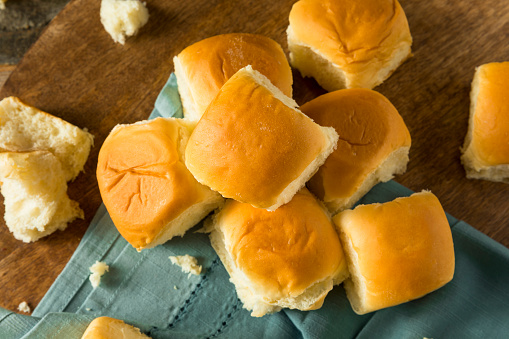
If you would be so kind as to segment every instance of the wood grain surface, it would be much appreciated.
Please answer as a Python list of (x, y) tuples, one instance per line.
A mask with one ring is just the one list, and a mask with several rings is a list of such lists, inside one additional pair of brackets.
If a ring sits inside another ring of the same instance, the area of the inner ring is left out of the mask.
[[(69, 186), (69, 197), (78, 201), (85, 212), (85, 220), (73, 222), (65, 232), (58, 232), (35, 243), (25, 244), (13, 238), (1, 220), (0, 233), (0, 306), (14, 310), (23, 299), (34, 308), (66, 264), (82, 237), (101, 202), (95, 176), (95, 168), (100, 147), (110, 130), (118, 123), (131, 123), (148, 118), (158, 93), (173, 70), (172, 58), (185, 47), (204, 38), (223, 33), (242, 32), (260, 33), (277, 40), (287, 52), (286, 33), (289, 12), (294, 1), (243, 0), (234, 2), (223, 0), (200, 1), (148, 0), (150, 19), (139, 35), (128, 40), (124, 46), (115, 44), (103, 29), (99, 19), (99, 0), (75, 0), (66, 6), (27, 53), (0, 91), (0, 98), (12, 95), (81, 127), (87, 127), (95, 136), (95, 143), (84, 172)], [(395, 180), (415, 191), (430, 189), (439, 197), (446, 211), (470, 224), (504, 245), (509, 247), (509, 185), (478, 180), (467, 180), (459, 159), (461, 146), (467, 130), (470, 84), (476, 66), (488, 62), (509, 60), (509, 2), (496, 0), (477, 1), (447, 0), (416, 1), (402, 0), (414, 40), (412, 58), (406, 62), (383, 84), (375, 89), (389, 98), (398, 109), (408, 126), (413, 138), (408, 171)], [(294, 70), (294, 97), (300, 105), (325, 92), (311, 79), (304, 79)]]
[(13, 65), (0, 65), (0, 89), (15, 68), (15, 66)]

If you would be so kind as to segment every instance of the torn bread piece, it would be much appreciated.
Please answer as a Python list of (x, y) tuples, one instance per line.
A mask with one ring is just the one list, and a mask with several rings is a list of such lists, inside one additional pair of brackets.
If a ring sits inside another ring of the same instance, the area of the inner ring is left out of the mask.
[(67, 194), (67, 185), (64, 171), (60, 162), (54, 154), (48, 151), (33, 151), (29, 152), (0, 152), (0, 170), (1, 192), (4, 197), (5, 211), (4, 218), (7, 226), (16, 239), (26, 242), (33, 242), (58, 230), (64, 230), (68, 224), (77, 218), (83, 219), (84, 215), (77, 202), (70, 199)]
[(26, 301), (22, 301), (18, 306), (18, 310), (25, 313), (31, 313), (31, 309)]
[(149, 14), (144, 2), (137, 0), (102, 0), (101, 3), (100, 14), (101, 22), (105, 29), (115, 42), (122, 44), (125, 44), (126, 38), (136, 35), (141, 27), (142, 27), (148, 22)]
[(93, 136), (84, 129), (79, 128), (59, 118), (24, 103), (16, 97), (6, 97), (0, 103), (0, 151), (23, 151), (44, 150), (51, 151), (61, 163), (66, 182), (72, 180), (83, 170), (93, 144)]
[(89, 277), (89, 279), (93, 288), (97, 288), (100, 284), (101, 278), (105, 273), (109, 271), (109, 266), (104, 262), (96, 261), (89, 269), (91, 273)]
[(169, 258), (173, 264), (180, 266), (183, 272), (189, 274), (189, 276), (192, 274), (196, 275), (200, 275), (202, 271), (202, 266), (197, 264), (199, 263), (198, 262), (196, 258), (192, 256), (185, 254), (187, 255), (179, 256), (170, 256)]

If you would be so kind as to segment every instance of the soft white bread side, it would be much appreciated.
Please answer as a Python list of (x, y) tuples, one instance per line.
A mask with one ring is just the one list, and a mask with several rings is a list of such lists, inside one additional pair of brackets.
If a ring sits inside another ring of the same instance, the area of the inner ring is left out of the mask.
[(217, 96), (208, 107), (192, 134), (186, 149), (186, 165), (196, 179), (226, 197), (251, 204), (255, 207), (273, 210), (290, 201), (293, 196), (318, 169), (337, 146), (338, 135), (333, 128), (319, 126), (297, 109), (297, 105), (291, 98), (287, 97), (264, 76), (249, 66), (238, 71), (222, 88)]
[(125, 323), (121, 320), (103, 316), (95, 319), (91, 322), (82, 336), (81, 339), (143, 339), (151, 338), (141, 333), (139, 329), (135, 327)]
[(119, 125), (114, 128), (106, 139), (100, 150), (97, 168), (97, 178), (102, 199), (119, 233), (138, 251), (162, 244), (175, 236), (181, 236), (213, 210), (221, 205), (223, 198), (217, 193), (198, 183), (184, 165), (184, 152), (191, 130), (191, 124), (181, 119), (172, 119), (158, 118), (153, 120), (140, 122), (130, 125)]
[(212, 245), (218, 254), (228, 272), (240, 299), (244, 304), (244, 308), (251, 311), (251, 316), (260, 317), (268, 313), (276, 312), (283, 308), (306, 310), (321, 308), (325, 297), (334, 285), (341, 283), (347, 276), (346, 264), (339, 239), (327, 211), (309, 191), (303, 189), (288, 203), (271, 212), (229, 199), (222, 210), (207, 221)]
[(7, 97), (0, 102), (0, 151), (16, 151), (47, 150), (53, 153), (61, 163), (66, 181), (74, 179), (83, 169), (93, 143), (93, 135), (57, 117), (25, 104), (15, 97)]
[(412, 40), (404, 11), (397, 0), (300, 0), (293, 5), (289, 18), (289, 26), (287, 31), (291, 65), (299, 70), (303, 76), (312, 76), (324, 88), (329, 91), (347, 88), (372, 88), (382, 83), (404, 61), (410, 56)]
[(508, 97), (509, 87), (509, 61), (500, 63), (490, 63), (478, 67), (474, 76), (470, 97), (471, 101), (469, 124), (468, 130), (462, 150), (463, 154), (461, 159), (466, 171), (467, 178), (488, 180), (509, 183), (509, 101)]
[(144, 26), (148, 22), (149, 14), (144, 2), (137, 0), (102, 0), (101, 3), (100, 14), (101, 22), (106, 30), (114, 41), (123, 45), (125, 42), (126, 38), (137, 34), (140, 28)]
[(424, 191), (405, 198), (398, 198), (393, 201), (382, 204), (361, 205), (352, 210), (345, 210), (332, 218), (340, 233), (340, 237), (346, 255), (350, 277), (344, 283), (347, 295), (354, 311), (359, 314), (364, 314), (419, 298), (443, 286), (453, 278), (455, 265), (454, 247), (451, 231), (444, 211), (438, 199), (430, 192)]
[(0, 10), (6, 9), (5, 8), (5, 2), (8, 0), (0, 0)]
[(334, 127), (339, 135), (338, 147), (329, 157), (307, 184), (308, 188), (320, 199), (325, 202), (332, 214), (351, 207), (375, 185), (380, 182), (388, 181), (396, 174), (404, 173), (409, 159), (408, 155), (411, 143), (411, 138), (408, 130), (402, 118), (396, 109), (387, 98), (377, 92), (367, 89), (346, 89), (325, 94), (303, 105), (300, 110), (320, 125)]
[(197, 122), (207, 107), (217, 94), (226, 81), (240, 69), (249, 65), (264, 75), (288, 97), (292, 97), (292, 73), (284, 52), (280, 45), (273, 40), (262, 35), (242, 33), (230, 33), (211, 37), (200, 41), (186, 48), (174, 58), (175, 73), (177, 77), (179, 93), (182, 101), (185, 118)]
[(30, 152), (0, 152), (0, 172), (1, 192), (4, 197), (5, 209), (5, 223), (16, 239), (26, 242), (33, 242), (58, 230), (64, 230), (70, 222), (77, 218), (83, 218), (83, 212), (79, 207), (77, 202), (70, 200), (67, 194), (67, 185), (65, 175), (59, 160), (50, 151), (34, 151)]

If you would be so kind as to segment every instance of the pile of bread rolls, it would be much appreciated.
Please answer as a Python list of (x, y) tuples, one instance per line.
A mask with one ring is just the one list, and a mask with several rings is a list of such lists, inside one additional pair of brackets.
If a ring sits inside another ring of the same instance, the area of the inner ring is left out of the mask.
[(213, 211), (204, 224), (213, 245), (228, 272), (241, 300), (254, 317), (288, 308), (311, 310), (321, 307), (327, 294), (334, 286), (343, 282), (354, 311), (363, 314), (418, 298), (444, 285), (452, 279), (454, 271), (454, 253), (451, 232), (444, 212), (437, 198), (427, 191), (386, 203), (351, 207), (375, 185), (405, 171), (411, 142), (409, 131), (395, 107), (382, 95), (370, 89), (386, 79), (410, 54), (411, 37), (403, 10), (396, 0), (332, 1), (300, 0), (292, 8), (288, 33), (291, 64), (305, 76), (312, 76), (330, 92), (299, 107), (292, 98), (292, 73), (284, 52), (280, 45), (265, 36), (238, 33), (211, 37), (189, 46), (174, 58), (175, 71), (184, 111), (184, 119), (163, 118), (116, 126), (102, 145), (99, 156), (97, 176), (102, 198), (119, 233), (139, 251), (156, 246), (184, 233)]

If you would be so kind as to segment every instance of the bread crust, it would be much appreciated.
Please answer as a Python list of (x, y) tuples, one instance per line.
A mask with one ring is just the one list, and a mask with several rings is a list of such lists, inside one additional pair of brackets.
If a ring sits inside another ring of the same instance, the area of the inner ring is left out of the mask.
[(471, 100), (469, 125), (463, 148), (461, 160), (466, 170), (467, 178), (484, 179), (509, 183), (509, 102), (507, 94), (509, 90), (509, 61), (500, 63), (491, 63), (479, 66), (476, 70), (472, 84), (470, 99)]
[(180, 119), (166, 118), (159, 118), (149, 121), (145, 121), (130, 125), (120, 125), (114, 128), (101, 147), (97, 168), (97, 178), (102, 199), (115, 225), (123, 237), (138, 250), (154, 247), (176, 236), (181, 236), (210, 212), (219, 205), (222, 199), (219, 195), (197, 182), (184, 165), (183, 154), (190, 132), (188, 124)]
[(333, 127), (339, 135), (338, 147), (327, 159), (314, 176), (308, 181), (307, 186), (318, 198), (322, 200), (333, 214), (352, 206), (377, 183), (390, 180), (394, 175), (403, 173), (406, 169), (406, 165), (409, 159), (408, 154), (411, 144), (411, 137), (407, 127), (395, 107), (380, 93), (366, 89), (346, 89), (325, 94), (301, 106), (302, 111), (320, 125)]
[(320, 308), (326, 295), (334, 285), (341, 283), (347, 275), (346, 264), (339, 239), (327, 211), (307, 189), (302, 189), (289, 203), (272, 212), (255, 208), (250, 205), (232, 200), (228, 200), (223, 209), (213, 217), (211, 227), (211, 242), (229, 273), (245, 308), (251, 311), (253, 316), (260, 316), (277, 311), (282, 307), (307, 310)]
[(393, 201), (382, 204), (361, 205), (352, 210), (345, 210), (332, 218), (338, 229), (347, 260), (348, 267), (351, 277), (345, 281), (345, 288), (353, 310), (359, 314), (364, 314), (419, 298), (441, 287), (453, 279), (455, 264), (454, 248), (451, 230), (444, 211), (437, 197), (429, 191), (424, 191), (408, 197), (398, 198)]
[(230, 33), (211, 37), (195, 43), (187, 47), (174, 58), (175, 71), (180, 95), (183, 105), (185, 118), (194, 121), (198, 121), (207, 107), (217, 94), (226, 81), (242, 68), (249, 65), (264, 75), (288, 97), (292, 97), (292, 87), (293, 79), (290, 67), (284, 51), (278, 43), (271, 39), (262, 35), (243, 33)]
[(292, 8), (289, 18), (289, 26), (287, 31), (291, 65), (301, 71), (302, 75), (314, 77), (322, 87), (329, 91), (345, 88), (372, 88), (378, 85), (391, 75), (394, 70), (411, 55), (412, 38), (404, 11), (397, 0), (299, 0)]
[(248, 66), (235, 74), (222, 88), (218, 95), (210, 105), (194, 130), (186, 149), (186, 165), (197, 180), (217, 191), (225, 197), (248, 203), (256, 207), (273, 210), (288, 202), (291, 198), (317, 170), (337, 145), (337, 133), (331, 128), (321, 127), (295, 108), (297, 103), (285, 96), (262, 75)]

